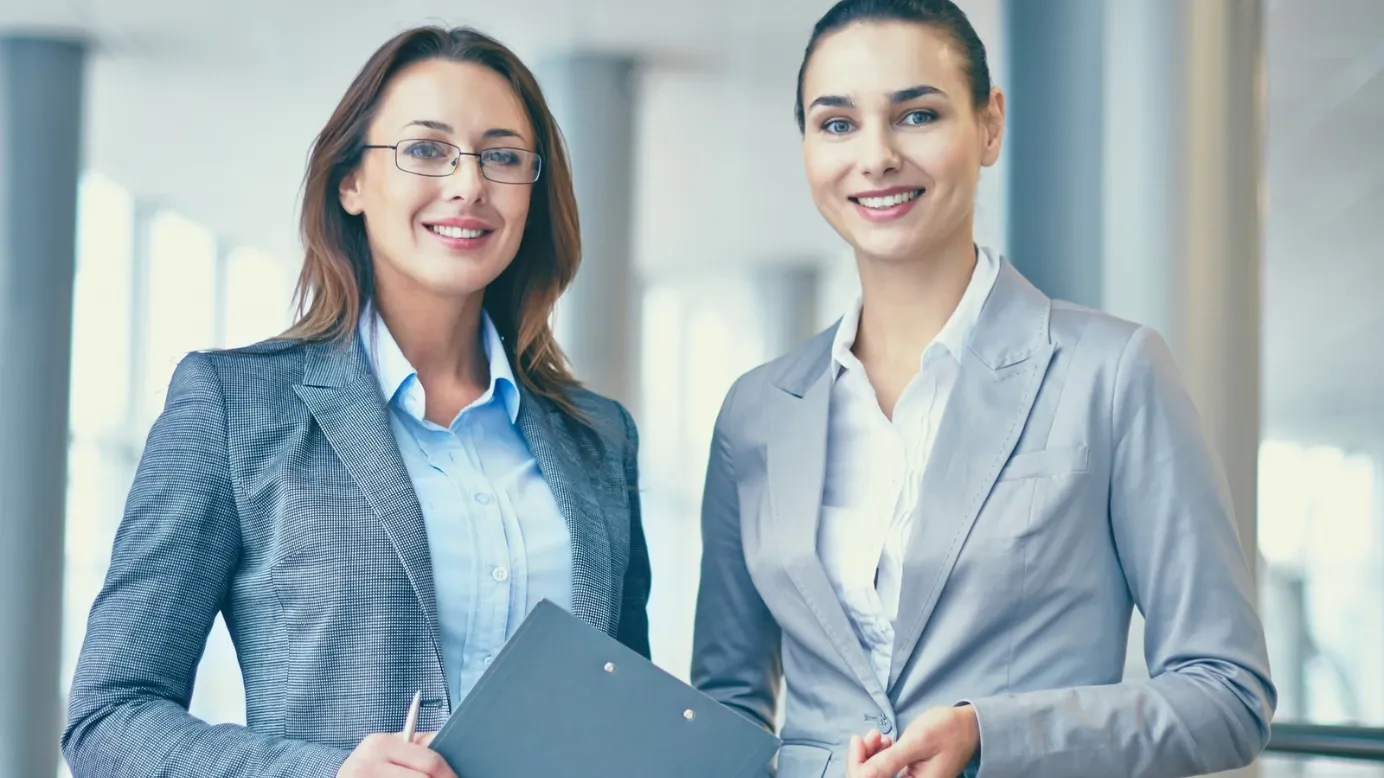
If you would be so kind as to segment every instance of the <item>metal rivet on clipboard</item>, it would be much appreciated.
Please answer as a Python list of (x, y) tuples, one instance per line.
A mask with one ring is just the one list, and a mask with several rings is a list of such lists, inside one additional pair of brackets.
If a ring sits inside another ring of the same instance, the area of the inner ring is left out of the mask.
[(604, 670), (608, 673), (613, 673), (616, 668), (615, 664), (612, 662), (607, 662), (604, 666)]
[(690, 709), (686, 709), (683, 714), (683, 716), (686, 720), (691, 721), (695, 719), (695, 712)]

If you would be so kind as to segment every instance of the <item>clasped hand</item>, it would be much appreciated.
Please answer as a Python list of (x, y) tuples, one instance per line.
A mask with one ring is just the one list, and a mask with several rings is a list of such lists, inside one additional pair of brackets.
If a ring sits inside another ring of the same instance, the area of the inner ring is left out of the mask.
[(955, 778), (961, 774), (979, 748), (979, 728), (974, 709), (967, 705), (954, 707), (940, 707), (929, 710), (909, 725), (896, 742), (874, 730), (864, 736), (852, 736), (848, 753), (847, 778)]

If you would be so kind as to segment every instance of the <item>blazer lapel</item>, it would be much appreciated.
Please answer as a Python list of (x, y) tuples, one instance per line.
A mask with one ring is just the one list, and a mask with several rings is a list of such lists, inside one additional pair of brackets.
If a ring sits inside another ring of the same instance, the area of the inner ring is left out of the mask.
[(971, 529), (1002, 468), (1018, 442), (1054, 352), (1047, 332), (1051, 302), (1003, 260), (998, 277), (962, 356), (957, 382), (953, 389), (923, 479), (915, 523), (906, 553), (889, 687), (893, 689), (919, 641)]
[(569, 432), (563, 415), (540, 398), (522, 387), (518, 426), (551, 490), (568, 527), (572, 546), (573, 578), (573, 614), (592, 626), (613, 635), (617, 627), (615, 606), (610, 595), (615, 585), (611, 560), (610, 532), (596, 496), (592, 480), (593, 474), (599, 472), (596, 465), (584, 466), (578, 443)]
[(431, 559), (422, 511), (390, 426), (387, 409), (358, 339), (346, 344), (317, 344), (308, 347), (304, 381), (294, 389), (310, 411), (338, 457), (371, 505), (404, 567), (421, 606), (439, 662), (441, 658), (436, 594)]
[(783, 392), (778, 393), (772, 406), (767, 449), (767, 478), (775, 530), (774, 538), (788, 576), (849, 669), (885, 710), (890, 710), (886, 693), (829, 579), (818, 551), (817, 543), (826, 460), (828, 423), (832, 382), (829, 377), (832, 328), (812, 344), (811, 352), (795, 366), (799, 368), (774, 381)]

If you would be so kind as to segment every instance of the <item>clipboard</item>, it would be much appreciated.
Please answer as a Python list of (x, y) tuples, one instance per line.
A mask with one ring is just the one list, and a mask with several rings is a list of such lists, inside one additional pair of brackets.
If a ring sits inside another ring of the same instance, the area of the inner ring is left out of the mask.
[(464, 700), (429, 744), (461, 778), (520, 778), (558, 776), (565, 778), (752, 778), (765, 775), (781, 741), (755, 723), (668, 674), (637, 653), (545, 599), (532, 610)]

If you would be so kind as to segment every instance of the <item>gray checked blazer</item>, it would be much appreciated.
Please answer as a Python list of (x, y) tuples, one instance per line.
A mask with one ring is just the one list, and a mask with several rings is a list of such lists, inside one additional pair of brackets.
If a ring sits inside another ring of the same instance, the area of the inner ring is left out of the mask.
[[(165, 409), (151, 430), (114, 544), (109, 572), (92, 609), (71, 692), (62, 746), (75, 778), (231, 778), (330, 778), (354, 746), (369, 733), (397, 731), (415, 690), (424, 692), (418, 731), (436, 731), (452, 711), (439, 648), (437, 604), (423, 517), (387, 420), (387, 409), (359, 342), (330, 344), (273, 341), (239, 350), (187, 355), (174, 372)], [(636, 427), (620, 404), (579, 389), (570, 396), (593, 422), (588, 429), (568, 419), (548, 402), (522, 389), (519, 426), (569, 525), (573, 550), (573, 614), (647, 657), (649, 653), (647, 613), (650, 573), (637, 495)], [(238, 655), (246, 690), (247, 726), (208, 725), (187, 713), (196, 670), (216, 613), (223, 614)]]

